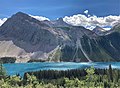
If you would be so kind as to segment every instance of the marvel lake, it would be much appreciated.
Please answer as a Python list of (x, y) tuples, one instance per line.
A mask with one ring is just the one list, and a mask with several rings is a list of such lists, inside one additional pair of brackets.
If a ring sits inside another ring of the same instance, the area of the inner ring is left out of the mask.
[(83, 62), (79, 63), (71, 62), (35, 62), (37, 63), (33, 62), (35, 63), (11, 63), (3, 64), (3, 66), (4, 66), (6, 70), (8, 75), (12, 75), (21, 74), (19, 75), (23, 76), (25, 72), (35, 71), (44, 70), (64, 70), (77, 69), (81, 69), (88, 68), (92, 66), (94, 66), (94, 68), (98, 68), (102, 69), (106, 68), (105, 69), (109, 68), (110, 63), (112, 67), (113, 68), (120, 69), (120, 62)]

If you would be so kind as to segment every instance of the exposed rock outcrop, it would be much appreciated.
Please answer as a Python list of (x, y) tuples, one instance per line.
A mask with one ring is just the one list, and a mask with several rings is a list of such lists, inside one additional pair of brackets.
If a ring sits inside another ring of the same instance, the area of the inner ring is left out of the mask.
[(95, 61), (120, 61), (120, 54), (119, 56), (120, 48), (120, 33), (115, 29), (119, 30), (119, 26), (117, 26), (110, 32), (104, 32), (104, 34), (98, 33), (102, 31), (101, 27), (99, 31), (98, 27), (92, 31), (91, 31), (80, 26), (73, 26), (68, 24), (64, 22), (62, 18), (59, 19), (55, 21), (39, 21), (24, 13), (20, 12), (19, 12), (15, 14), (4, 23), (0, 28), (0, 57), (15, 57), (17, 58), (16, 62), (20, 62), (35, 61), (37, 60), (42, 61), (78, 61), (76, 62), (85, 61), (90, 61), (88, 62)]

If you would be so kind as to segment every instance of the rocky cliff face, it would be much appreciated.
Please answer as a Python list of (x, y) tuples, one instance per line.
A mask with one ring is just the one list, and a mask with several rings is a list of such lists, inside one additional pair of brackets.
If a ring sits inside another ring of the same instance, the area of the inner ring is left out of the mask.
[(93, 29), (93, 33), (94, 31), (97, 35), (102, 36), (105, 34), (106, 30), (105, 30), (102, 28), (98, 26), (97, 26)]
[(22, 12), (19, 12), (15, 14), (4, 23), (0, 28), (0, 56), (3, 57), (15, 57), (17, 58), (16, 62), (26, 62), (30, 60), (57, 61), (77, 61), (75, 62), (87, 61), (91, 62), (92, 61), (120, 61), (120, 54), (119, 56), (120, 48), (120, 34), (118, 31), (120, 26), (116, 26), (111, 32), (106, 32), (106, 35), (99, 35), (94, 32), (96, 31), (91, 31), (84, 28), (85, 27), (77, 26), (73, 26), (66, 23), (61, 18), (55, 21), (39, 21)]

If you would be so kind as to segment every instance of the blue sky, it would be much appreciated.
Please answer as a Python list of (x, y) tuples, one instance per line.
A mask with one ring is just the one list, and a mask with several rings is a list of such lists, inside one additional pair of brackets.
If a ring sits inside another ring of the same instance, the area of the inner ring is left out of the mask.
[(107, 30), (116, 25), (119, 23), (120, 23), (120, 0), (0, 0), (0, 26), (12, 15), (20, 11), (26, 13), (30, 15), (38, 20), (42, 21), (43, 20), (55, 20), (58, 18), (62, 17), (65, 22), (72, 25), (77, 26), (83, 26), (88, 29), (92, 29), (91, 30), (97, 26), (99, 26), (106, 29)]
[(34, 15), (43, 16), (48, 17), (48, 18), (53, 20), (54, 19), (61, 17), (67, 16), (71, 16), (77, 14), (84, 14), (85, 9), (86, 10), (89, 10), (89, 14), (99, 16), (118, 15), (116, 16), (120, 15), (120, 0), (0, 0), (0, 18), (8, 17), (15, 13), (19, 11)]

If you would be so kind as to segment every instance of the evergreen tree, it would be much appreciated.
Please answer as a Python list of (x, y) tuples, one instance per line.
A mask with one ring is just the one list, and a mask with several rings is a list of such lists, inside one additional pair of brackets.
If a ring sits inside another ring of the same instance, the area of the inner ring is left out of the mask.
[(3, 66), (2, 62), (0, 62), (0, 78), (3, 77), (7, 76), (6, 75), (6, 71), (4, 67)]
[(88, 68), (86, 70), (87, 74), (86, 77), (86, 81), (93, 81), (93, 76), (95, 73), (95, 68), (93, 67)]
[(112, 82), (113, 81), (113, 77), (111, 64), (109, 66), (109, 78)]

